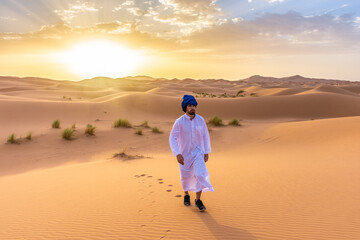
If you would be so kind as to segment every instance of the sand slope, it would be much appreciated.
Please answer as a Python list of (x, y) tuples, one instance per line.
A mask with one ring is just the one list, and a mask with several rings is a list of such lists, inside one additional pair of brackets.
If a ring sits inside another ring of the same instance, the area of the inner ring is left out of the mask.
[[(0, 78), (0, 113), (0, 140), (0, 207), (0, 239), (245, 239), (327, 239), (360, 239), (360, 191), (360, 103), (356, 93), (357, 83), (330, 81), (327, 85), (322, 81), (295, 76), (287, 79), (255, 77), (249, 80), (230, 82), (223, 80), (204, 80), (200, 82), (191, 79), (179, 80), (156, 79), (145, 77), (126, 78), (123, 83), (113, 84), (117, 80), (100, 78), (75, 83), (45, 79)], [(197, 212), (193, 204), (195, 194), (191, 193), (192, 207), (183, 207), (183, 194), (179, 179), (178, 165), (169, 148), (168, 137), (174, 120), (182, 114), (180, 104), (182, 95), (195, 87), (205, 92), (234, 94), (241, 89), (258, 92), (260, 97), (198, 97), (198, 113), (207, 119), (215, 115), (221, 116), (226, 123), (234, 117), (242, 119), (242, 126), (211, 127), (212, 152), (207, 165), (215, 192), (203, 194), (202, 198), (208, 210), (203, 213)], [(34, 132), (32, 140), (21, 139), (19, 144), (4, 143), (11, 132), (23, 138), (30, 129)], [(136, 135), (135, 131), (144, 120), (148, 120), (150, 125), (159, 127), (164, 133), (156, 134), (147, 128), (143, 128), (143, 136)], [(61, 131), (76, 122), (75, 140), (67, 141), (61, 138)], [(128, 118), (134, 127), (117, 129), (111, 127), (116, 118)], [(126, 154), (144, 158), (127, 160), (112, 157), (126, 148)], [(86, 136), (83, 131), (88, 122), (96, 126), (96, 136)], [(56, 119), (61, 120), (61, 129), (51, 129), (51, 122)]]

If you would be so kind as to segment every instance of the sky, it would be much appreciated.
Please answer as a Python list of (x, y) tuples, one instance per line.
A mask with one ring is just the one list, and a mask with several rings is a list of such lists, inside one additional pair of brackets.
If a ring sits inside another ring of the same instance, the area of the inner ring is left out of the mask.
[(219, 79), (238, 80), (254, 75), (281, 77), (300, 75), (307, 77), (348, 80), (360, 80), (360, 1), (356, 0), (148, 0), (144, 1), (130, 0), (93, 0), (89, 1), (77, 0), (0, 0), (0, 76), (41, 77), (62, 80), (79, 80), (101, 76), (115, 78), (139, 75), (169, 78)]

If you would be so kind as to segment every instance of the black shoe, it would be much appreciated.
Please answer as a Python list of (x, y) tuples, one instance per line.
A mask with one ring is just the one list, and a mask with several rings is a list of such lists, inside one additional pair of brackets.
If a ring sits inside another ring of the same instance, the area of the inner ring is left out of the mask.
[(205, 207), (200, 199), (198, 200), (195, 199), (195, 205), (198, 209), (200, 211), (205, 211), (206, 209), (206, 207)]
[(190, 195), (184, 195), (184, 205), (186, 206), (190, 206), (191, 205), (190, 200)]

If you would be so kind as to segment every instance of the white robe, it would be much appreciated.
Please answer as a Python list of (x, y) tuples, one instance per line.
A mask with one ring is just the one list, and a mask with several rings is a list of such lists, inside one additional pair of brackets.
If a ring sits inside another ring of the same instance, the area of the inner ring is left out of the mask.
[(169, 138), (170, 147), (175, 157), (179, 154), (182, 154), (184, 161), (184, 165), (179, 163), (181, 183), (184, 191), (192, 191), (197, 192), (201, 191), (205, 192), (214, 190), (210, 182), (209, 173), (206, 167), (204, 159), (204, 154), (207, 154), (211, 152), (210, 138), (205, 120), (201, 116), (196, 114), (192, 121), (188, 115), (184, 114), (176, 120), (171, 131)]

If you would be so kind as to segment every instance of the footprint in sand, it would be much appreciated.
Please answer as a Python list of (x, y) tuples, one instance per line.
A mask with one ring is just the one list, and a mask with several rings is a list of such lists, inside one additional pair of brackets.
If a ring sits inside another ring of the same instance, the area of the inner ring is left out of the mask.
[(142, 174), (139, 176), (146, 176), (146, 174)]
[(152, 178), (152, 176), (147, 176), (148, 178)]
[(170, 184), (169, 186), (168, 184), (169, 187), (174, 186)]
[(160, 178), (156, 180), (161, 181), (164, 179)]
[(175, 195), (175, 197), (182, 197), (182, 195)]
[[(162, 239), (163, 239), (167, 236), (165, 235), (161, 237), (159, 238)], [(167, 230), (165, 233), (165, 234), (169, 232), (172, 230)]]
[(163, 184), (163, 182), (159, 182), (159, 184)]
[(165, 191), (170, 192), (173, 190), (169, 189)]

